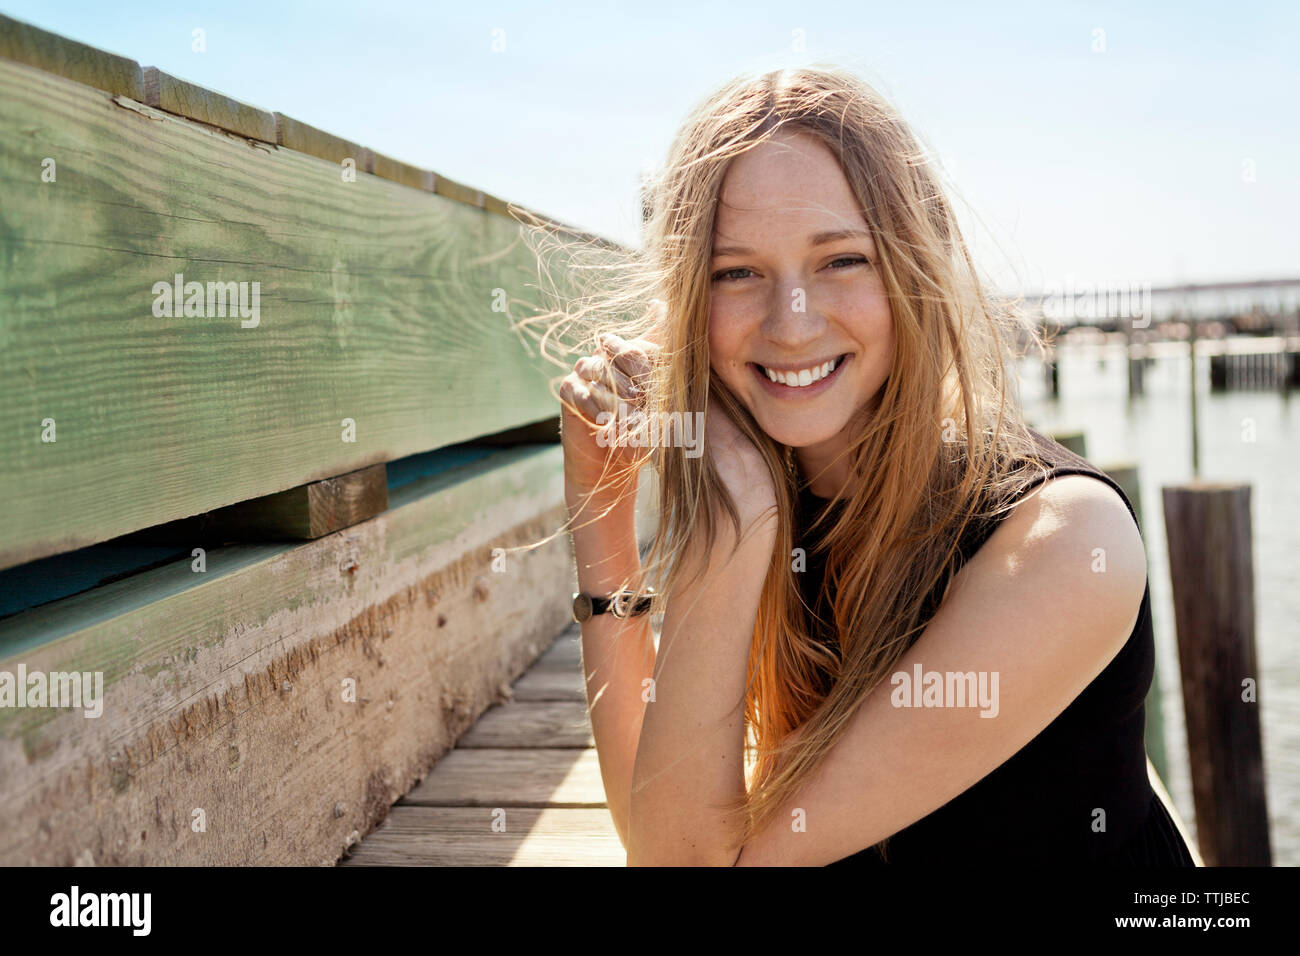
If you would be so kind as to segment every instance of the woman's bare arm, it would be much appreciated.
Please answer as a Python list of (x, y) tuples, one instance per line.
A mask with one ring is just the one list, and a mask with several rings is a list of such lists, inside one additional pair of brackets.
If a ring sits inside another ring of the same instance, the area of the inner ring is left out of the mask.
[(692, 575), (668, 598), (655, 670), (655, 698), (645, 712), (636, 759), (630, 806), (628, 865), (730, 865), (736, 854), (728, 845), (738, 821), (726, 812), (724, 803), (744, 795), (744, 726), (742, 702), (759, 598), (773, 550), (776, 533), (775, 508), (754, 508), (746, 501), (741, 504), (743, 537), (733, 552), (734, 530), (724, 522), (722, 538), (709, 555), (688, 552), (689, 567), (704, 570)]
[[(628, 808), (633, 768), (644, 708), (642, 683), (652, 678), (655, 652), (649, 614), (621, 620), (608, 613), (593, 616), (581, 626), (583, 668), (592, 730), (608, 805), (616, 830), (625, 847), (628, 843)], [(637, 581), (641, 568), (635, 530), (635, 493), (624, 494), (602, 518), (594, 519), (609, 506), (610, 498), (586, 500), (566, 482), (566, 493), (570, 514), (576, 516), (573, 538), (580, 591), (607, 596), (629, 580)]]

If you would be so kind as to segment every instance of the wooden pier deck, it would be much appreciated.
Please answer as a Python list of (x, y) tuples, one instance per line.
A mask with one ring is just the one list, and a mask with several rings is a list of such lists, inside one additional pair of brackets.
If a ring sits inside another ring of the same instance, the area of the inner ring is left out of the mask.
[[(511, 701), (489, 708), (411, 793), (394, 804), (385, 822), (358, 844), (339, 866), (625, 866), (626, 856), (609, 815), (590, 726), (581, 667), (579, 626), (572, 623), (513, 685)], [(1150, 759), (1146, 760), (1150, 782), (1171, 815), (1198, 867), (1205, 865), (1196, 842), (1183, 821)]]
[(489, 708), (417, 786), (391, 808), (388, 818), (338, 865), (352, 866), (450, 865), (464, 866), (624, 866), (627, 858), (609, 814), (591, 732), (581, 668), (579, 628), (573, 623), (514, 684), (512, 700)]

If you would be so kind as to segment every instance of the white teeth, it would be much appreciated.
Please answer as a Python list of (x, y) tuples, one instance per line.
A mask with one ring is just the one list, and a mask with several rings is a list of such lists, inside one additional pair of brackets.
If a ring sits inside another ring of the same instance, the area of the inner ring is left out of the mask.
[(760, 366), (770, 380), (791, 387), (805, 387), (829, 375), (837, 366), (839, 360), (830, 360), (820, 366), (788, 373), (776, 371)]

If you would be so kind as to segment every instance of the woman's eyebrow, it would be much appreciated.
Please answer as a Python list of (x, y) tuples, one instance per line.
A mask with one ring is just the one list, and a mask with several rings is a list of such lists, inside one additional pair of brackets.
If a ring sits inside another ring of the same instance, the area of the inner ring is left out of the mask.
[[(825, 231), (814, 234), (809, 238), (808, 245), (814, 247), (834, 242), (851, 239), (860, 239), (871, 240), (871, 233), (861, 230), (847, 229)], [(739, 256), (753, 254), (754, 250), (749, 247), (741, 245), (715, 245), (712, 250), (712, 255), (716, 257), (725, 256)]]

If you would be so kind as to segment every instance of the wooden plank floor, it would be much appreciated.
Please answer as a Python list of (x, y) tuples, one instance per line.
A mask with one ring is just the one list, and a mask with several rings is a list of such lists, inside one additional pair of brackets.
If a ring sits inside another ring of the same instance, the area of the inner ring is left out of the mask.
[(386, 822), (365, 838), (340, 866), (625, 866), (626, 856), (608, 812), (590, 727), (581, 669), (579, 628), (573, 623), (513, 686), (513, 700), (487, 710), (414, 790), (392, 807)]

